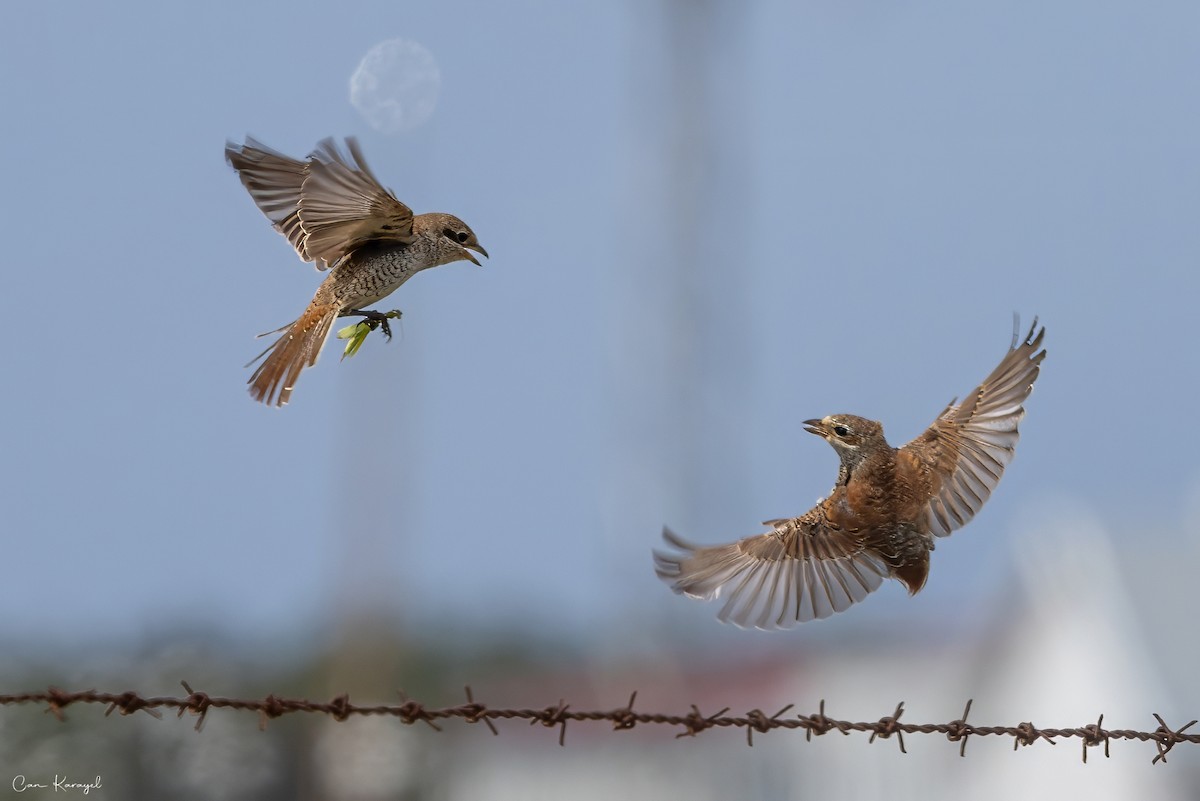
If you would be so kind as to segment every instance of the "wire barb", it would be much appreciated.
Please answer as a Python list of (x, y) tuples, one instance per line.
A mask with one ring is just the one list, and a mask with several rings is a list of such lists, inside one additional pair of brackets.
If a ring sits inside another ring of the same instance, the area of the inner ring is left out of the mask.
[(1085, 733), (1081, 736), (1082, 742), (1082, 763), (1087, 764), (1087, 748), (1103, 744), (1106, 759), (1110, 757), (1109, 749), (1110, 737), (1108, 733), (1104, 731), (1102, 727), (1104, 715), (1102, 713), (1095, 724), (1090, 724), (1082, 728)]
[(973, 699), (968, 699), (964, 708), (962, 716), (948, 725), (946, 733), (947, 739), (951, 742), (960, 742), (960, 757), (965, 757), (965, 751), (968, 737), (975, 731), (966, 721), (973, 703)]
[(486, 724), (493, 734), (498, 736), (499, 732), (488, 716), (488, 711), (486, 705), (475, 703), (472, 691), (469, 685), (464, 687), (468, 703), (464, 706), (459, 708), (465, 712), (462, 716), (467, 723), (475, 723), (481, 720)]
[(904, 710), (904, 706), (903, 702), (899, 702), (893, 715), (881, 718), (878, 724), (878, 728), (872, 733), (869, 739), (869, 744), (874, 742), (876, 738), (885, 739), (891, 737), (893, 733), (896, 735), (901, 753), (907, 753), (904, 743), (903, 736), (903, 730), (899, 728), (898, 721)]
[(1167, 754), (1178, 742), (1195, 742), (1182, 734), (1182, 733), (1199, 721), (1193, 720), (1179, 729), (1173, 731), (1159, 714), (1153, 712), (1153, 717), (1159, 722), (1159, 726), (1152, 734), (1158, 750), (1157, 756), (1152, 760), (1152, 764), (1156, 764), (1160, 761), (1165, 763)]

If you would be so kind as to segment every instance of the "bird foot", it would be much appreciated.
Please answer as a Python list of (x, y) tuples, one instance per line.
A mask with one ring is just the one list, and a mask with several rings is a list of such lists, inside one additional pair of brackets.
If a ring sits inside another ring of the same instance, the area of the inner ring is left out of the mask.
[(392, 336), (389, 320), (402, 318), (401, 310), (392, 310), (385, 313), (373, 310), (350, 310), (341, 312), (340, 316), (361, 316), (365, 318), (365, 323), (372, 331), (380, 327), (389, 342)]

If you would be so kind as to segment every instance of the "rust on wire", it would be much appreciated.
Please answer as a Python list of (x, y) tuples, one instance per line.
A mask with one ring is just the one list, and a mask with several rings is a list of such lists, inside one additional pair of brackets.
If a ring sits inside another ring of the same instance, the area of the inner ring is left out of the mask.
[(1082, 760), (1086, 765), (1087, 759), (1087, 748), (1097, 746), (1103, 742), (1105, 757), (1110, 757), (1109, 750), (1110, 737), (1102, 728), (1104, 714), (1101, 714), (1095, 724), (1090, 724), (1083, 727), (1082, 744)]
[(1192, 735), (1190, 739), (1182, 733), (1198, 722), (1193, 720), (1179, 729), (1173, 731), (1158, 714), (1154, 712), (1154, 716), (1160, 725), (1152, 734), (1158, 750), (1157, 756), (1152, 760), (1152, 764), (1156, 764), (1160, 761), (1165, 763), (1167, 754), (1178, 742), (1195, 742), (1196, 735)]
[(705, 715), (696, 704), (684, 715), (634, 711), (637, 692), (631, 693), (627, 705), (607, 711), (578, 711), (561, 698), (556, 704), (539, 709), (494, 708), (476, 700), (470, 687), (465, 687), (465, 704), (432, 709), (400, 692), (400, 704), (367, 706), (355, 705), (344, 692), (327, 703), (269, 695), (261, 699), (240, 699), (212, 696), (181, 682), (186, 695), (179, 697), (143, 697), (135, 692), (109, 693), (92, 690), (71, 692), (52, 686), (44, 692), (0, 695), (0, 705), (43, 704), (46, 712), (65, 722), (65, 709), (72, 704), (99, 704), (105, 706), (105, 714), (132, 715), (140, 711), (161, 719), (163, 709), (196, 715), (195, 730), (199, 732), (212, 709), (257, 711), (261, 729), (272, 719), (295, 713), (322, 713), (342, 722), (354, 716), (381, 715), (394, 717), (406, 726), (421, 722), (438, 732), (443, 730), (437, 721), (457, 719), (469, 724), (484, 723), (494, 735), (499, 733), (495, 720), (523, 720), (558, 730), (558, 743), (563, 747), (569, 721), (610, 721), (614, 730), (629, 730), (642, 723), (678, 728), (676, 737), (694, 737), (711, 728), (744, 728), (748, 745), (753, 747), (755, 734), (764, 735), (776, 729), (804, 729), (806, 740), (835, 731), (847, 736), (854, 732), (868, 734), (867, 743), (895, 737), (901, 753), (907, 753), (904, 735), (943, 735), (950, 743), (959, 743), (959, 756), (965, 756), (967, 740), (974, 736), (1011, 736), (1014, 749), (1043, 741), (1055, 746), (1060, 738), (1079, 738), (1083, 763), (1087, 763), (1088, 749), (1102, 745), (1107, 759), (1113, 739), (1152, 742), (1157, 750), (1152, 763), (1166, 762), (1167, 755), (1176, 745), (1200, 743), (1200, 733), (1187, 733), (1196, 720), (1174, 729), (1158, 714), (1152, 715), (1159, 725), (1151, 731), (1105, 729), (1103, 714), (1093, 723), (1074, 728), (1040, 728), (1028, 721), (1012, 726), (979, 726), (967, 722), (974, 700), (968, 700), (960, 718), (941, 724), (914, 724), (900, 721), (906, 710), (902, 701), (891, 714), (872, 722), (855, 722), (828, 717), (824, 700), (820, 701), (816, 714), (794, 714), (791, 703), (770, 716), (756, 708), (740, 716), (728, 716), (729, 708)]
[[(441, 732), (441, 727), (436, 724), (425, 710), (422, 704), (409, 698), (403, 691), (398, 691), (402, 702), (396, 713), (405, 725), (411, 725), (418, 721), (422, 721), (435, 730)], [(499, 733), (492, 726), (493, 733)]]
[(198, 717), (194, 727), (197, 732), (201, 731), (211, 702), (209, 696), (205, 693), (194, 691), (185, 680), (180, 683), (188, 694), (185, 704), (178, 708), (177, 717), (182, 717), (185, 712), (190, 712)]
[(868, 742), (873, 743), (877, 738), (884, 739), (889, 738), (895, 733), (901, 753), (907, 753), (904, 745), (903, 732), (898, 723), (900, 717), (904, 710), (903, 702), (899, 702), (892, 716), (881, 718), (871, 735)]
[(493, 735), (499, 735), (498, 731), (488, 715), (488, 711), (485, 705), (474, 703), (473, 693), (470, 687), (466, 685), (465, 692), (468, 703), (463, 707), (459, 708), (465, 711), (461, 715), (467, 723), (475, 723), (481, 720), (486, 724), (491, 731)]
[(610, 718), (613, 723), (613, 729), (618, 730), (631, 729), (637, 724), (637, 717), (633, 711), (633, 706), (638, 692), (634, 691), (631, 695), (628, 703), (625, 708), (616, 710), (612, 713)]
[(965, 706), (962, 717), (948, 724), (946, 734), (948, 740), (952, 742), (960, 742), (960, 757), (965, 757), (965, 750), (968, 738), (973, 731), (972, 727), (965, 721), (969, 715), (973, 699), (968, 699)]

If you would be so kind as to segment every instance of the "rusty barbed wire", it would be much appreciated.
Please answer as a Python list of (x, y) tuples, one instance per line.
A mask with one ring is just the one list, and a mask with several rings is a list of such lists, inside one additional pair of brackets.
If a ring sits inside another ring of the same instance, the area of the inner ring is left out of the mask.
[(69, 692), (52, 686), (43, 692), (0, 695), (0, 705), (46, 704), (46, 711), (65, 721), (64, 709), (73, 704), (107, 704), (106, 716), (115, 711), (127, 716), (142, 711), (161, 719), (161, 709), (176, 710), (179, 717), (188, 712), (198, 717), (194, 728), (200, 732), (210, 709), (258, 711), (263, 730), (269, 720), (293, 713), (320, 713), (342, 722), (352, 716), (390, 715), (407, 726), (422, 722), (437, 731), (443, 731), (436, 721), (458, 719), (470, 724), (482, 723), (498, 736), (496, 720), (522, 720), (559, 730), (558, 744), (565, 745), (567, 722), (604, 721), (612, 723), (613, 730), (628, 730), (640, 725), (660, 725), (680, 728), (675, 737), (693, 737), (711, 728), (745, 728), (748, 746), (753, 746), (754, 733), (765, 734), (776, 729), (804, 729), (806, 740), (836, 731), (848, 737), (852, 732), (869, 733), (868, 743), (895, 737), (901, 752), (906, 753), (904, 734), (941, 735), (959, 744), (959, 754), (964, 757), (968, 738), (978, 736), (1012, 736), (1014, 749), (1042, 740), (1056, 746), (1060, 739), (1078, 738), (1082, 745), (1082, 761), (1087, 762), (1088, 748), (1103, 746), (1105, 757), (1109, 757), (1112, 740), (1135, 740), (1154, 743), (1158, 752), (1151, 763), (1166, 762), (1167, 755), (1178, 743), (1200, 743), (1200, 733), (1184, 733), (1199, 721), (1195, 720), (1173, 729), (1158, 713), (1152, 715), (1159, 725), (1152, 731), (1103, 728), (1103, 714), (1093, 723), (1078, 727), (1043, 728), (1026, 721), (1014, 726), (983, 726), (967, 723), (973, 700), (968, 700), (961, 717), (948, 723), (920, 724), (901, 722), (905, 704), (901, 701), (892, 713), (874, 721), (854, 722), (828, 717), (823, 699), (814, 714), (789, 714), (796, 705), (790, 704), (769, 716), (758, 708), (739, 716), (728, 716), (729, 707), (707, 715), (694, 704), (686, 715), (634, 711), (637, 692), (632, 693), (626, 706), (606, 711), (576, 711), (562, 699), (555, 705), (539, 709), (492, 708), (476, 700), (470, 687), (465, 688), (466, 704), (432, 709), (400, 692), (401, 703), (394, 705), (355, 705), (346, 693), (325, 702), (269, 695), (261, 699), (224, 698), (196, 690), (183, 680), (186, 697), (143, 697), (133, 691), (114, 693), (92, 690)]

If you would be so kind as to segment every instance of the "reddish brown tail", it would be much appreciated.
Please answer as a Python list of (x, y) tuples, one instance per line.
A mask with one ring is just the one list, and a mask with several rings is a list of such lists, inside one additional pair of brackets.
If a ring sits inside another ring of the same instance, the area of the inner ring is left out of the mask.
[(313, 303), (264, 354), (266, 358), (249, 379), (250, 393), (255, 400), (271, 405), (283, 406), (288, 402), (299, 375), (304, 368), (315, 364), (330, 329), (339, 312), (337, 306), (319, 305)]

